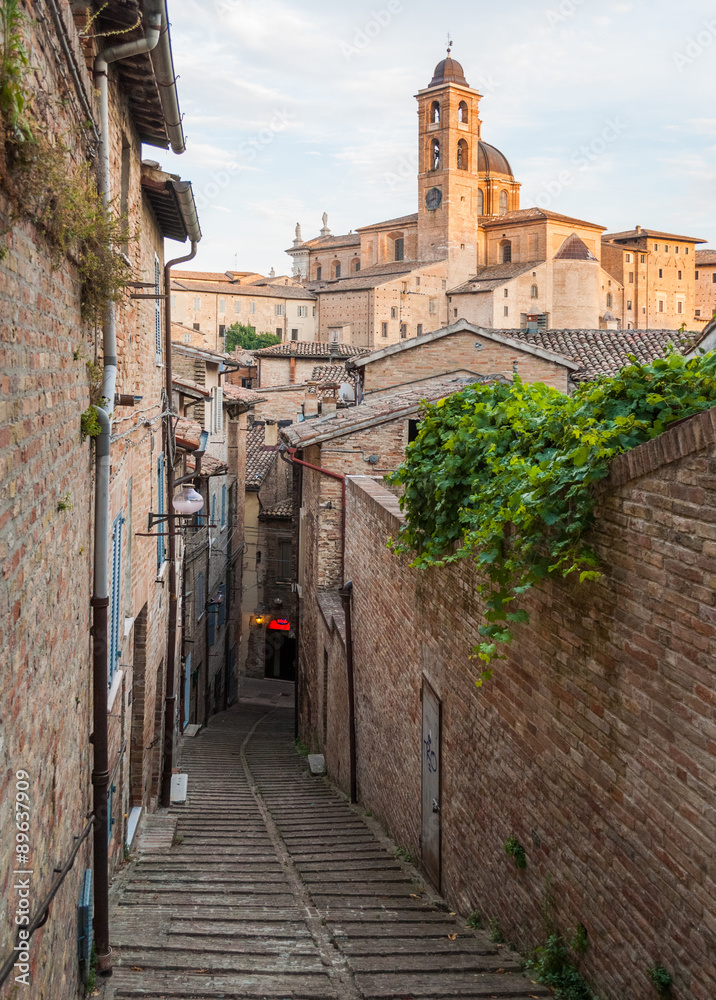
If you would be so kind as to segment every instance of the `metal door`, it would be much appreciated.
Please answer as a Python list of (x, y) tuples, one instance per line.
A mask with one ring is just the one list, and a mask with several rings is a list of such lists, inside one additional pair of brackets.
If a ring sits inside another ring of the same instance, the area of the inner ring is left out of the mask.
[(440, 779), (441, 757), (441, 703), (428, 683), (424, 679), (422, 693), (422, 828), (421, 847), (423, 866), (436, 888), (440, 891), (441, 867), (441, 783)]

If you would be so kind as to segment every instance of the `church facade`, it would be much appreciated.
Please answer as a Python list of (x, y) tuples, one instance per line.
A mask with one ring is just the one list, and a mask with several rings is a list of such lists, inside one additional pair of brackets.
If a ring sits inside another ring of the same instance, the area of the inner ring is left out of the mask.
[(609, 329), (650, 327), (700, 329), (705, 319), (696, 318), (695, 246), (704, 240), (660, 233), (652, 240), (647, 229), (606, 235), (604, 226), (541, 209), (520, 207), (520, 186), (505, 155), (483, 140), (478, 91), (470, 87), (460, 64), (449, 56), (439, 63), (428, 86), (418, 92), (418, 212), (359, 228), (354, 232), (334, 237), (325, 214), (320, 235), (304, 242), (299, 225), (289, 253), (295, 276), (317, 296), (317, 339), (376, 349), (435, 330), (460, 318), (484, 327), (544, 330), (559, 328)]

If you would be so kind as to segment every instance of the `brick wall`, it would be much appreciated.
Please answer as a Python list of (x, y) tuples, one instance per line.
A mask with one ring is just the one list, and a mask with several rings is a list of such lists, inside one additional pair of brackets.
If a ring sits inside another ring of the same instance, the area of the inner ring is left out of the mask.
[[(502, 374), (511, 379), (516, 370), (525, 382), (540, 381), (566, 392), (568, 369), (557, 363), (523, 351), (518, 344), (508, 346), (475, 334), (459, 331), (445, 337), (372, 361), (364, 366), (366, 392), (460, 368), (480, 374)], [(477, 350), (476, 344), (483, 345)]]
[[(676, 1000), (706, 1000), (716, 993), (716, 912), (713, 863), (716, 726), (714, 707), (716, 488), (716, 409), (617, 459), (601, 495), (593, 540), (604, 574), (598, 583), (549, 582), (533, 593), (528, 603), (531, 617), (484, 689), (474, 687), (480, 668), (468, 658), (480, 621), (471, 564), (417, 572), (387, 550), (386, 539), (398, 529), (401, 517), (395, 498), (373, 480), (352, 479), (348, 491), (347, 575), (353, 580), (359, 796), (398, 841), (420, 857), (421, 687), (424, 677), (442, 700), (442, 887), (453, 907), (499, 920), (509, 940), (526, 949), (543, 940), (543, 907), (548, 896), (551, 918), (563, 932), (582, 922), (591, 942), (582, 969), (606, 1000), (647, 1000), (654, 995), (644, 969), (659, 962), (674, 974)], [(304, 736), (321, 725), (322, 667), (312, 654), (302, 702)], [(330, 772), (343, 781), (343, 716), (331, 710), (325, 747)], [(527, 869), (519, 872), (502, 847), (514, 835), (527, 850)]]

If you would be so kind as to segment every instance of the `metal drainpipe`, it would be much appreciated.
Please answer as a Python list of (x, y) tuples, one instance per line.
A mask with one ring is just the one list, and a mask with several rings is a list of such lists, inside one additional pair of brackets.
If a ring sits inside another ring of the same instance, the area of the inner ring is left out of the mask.
[(352, 581), (348, 581), (340, 588), (339, 593), (342, 603), (345, 617), (346, 639), (346, 654), (349, 724), (350, 789), (350, 801), (354, 804), (358, 802), (357, 791), (356, 735), (354, 670), (351, 603), (353, 589)]
[[(171, 780), (174, 768), (176, 748), (176, 654), (178, 595), (176, 564), (176, 521), (171, 516), (167, 522), (169, 573), (169, 616), (168, 623), (166, 685), (164, 729), (164, 749), (161, 785), (161, 805), (168, 808), (171, 803)], [(168, 261), (164, 268), (165, 314), (165, 388), (167, 399), (167, 408), (171, 410), (173, 390), (172, 379), (171, 300), (171, 268), (178, 264), (191, 261), (197, 254), (197, 243), (193, 241), (190, 254)], [(174, 475), (171, 425), (171, 416), (167, 415), (163, 421), (163, 449), (168, 459), (165, 463), (167, 482), (167, 495), (170, 506), (174, 493)]]
[[(111, 417), (116, 391), (117, 362), (116, 321), (114, 303), (110, 302), (107, 307), (103, 329), (103, 373), (101, 391), (101, 406), (95, 407), (101, 428), (95, 447), (96, 479), (95, 489), (94, 572), (92, 605), (94, 729), (92, 739), (94, 750), (93, 773), (95, 825), (94, 830), (94, 936), (98, 959), (98, 972), (104, 977), (112, 975), (111, 952), (109, 937), (108, 757), (108, 617), (109, 597), (108, 574), (108, 542), (110, 523), (109, 488)], [(105, 209), (111, 201), (110, 170), (108, 68), (110, 63), (151, 50), (160, 40), (161, 14), (152, 14), (145, 39), (106, 49), (96, 58), (94, 69), (99, 86), (101, 143), (99, 148), (100, 192)]]

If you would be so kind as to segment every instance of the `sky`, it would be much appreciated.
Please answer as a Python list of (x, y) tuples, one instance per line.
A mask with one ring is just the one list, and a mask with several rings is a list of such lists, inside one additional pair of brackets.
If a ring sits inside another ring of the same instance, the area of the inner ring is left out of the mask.
[(448, 33), (469, 85), (481, 93), (482, 138), (504, 152), (521, 187), (521, 207), (538, 206), (603, 225), (611, 232), (641, 227), (703, 238), (716, 248), (716, 9), (708, 0), (479, 0), (351, 0), (169, 0), (172, 42), (188, 151), (180, 157), (147, 147), (144, 155), (193, 183), (203, 236), (193, 269), (291, 273), (291, 260), (285, 253), (300, 221), (304, 240), (318, 235), (324, 211), (333, 234), (417, 211), (417, 123), (415, 93), (429, 84), (436, 63), (445, 56)]

